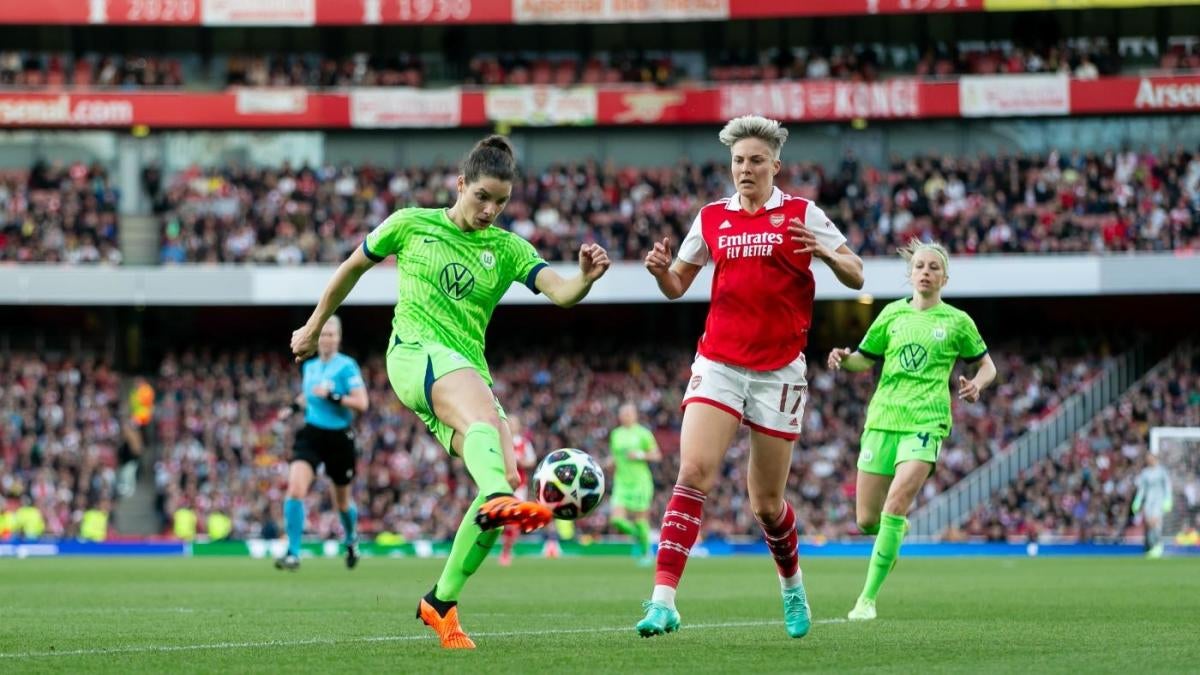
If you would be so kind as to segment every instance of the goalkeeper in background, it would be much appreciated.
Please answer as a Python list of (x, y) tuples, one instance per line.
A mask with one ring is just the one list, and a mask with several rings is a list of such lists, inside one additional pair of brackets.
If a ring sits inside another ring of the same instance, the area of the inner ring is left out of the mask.
[(1148, 558), (1162, 558), (1164, 546), (1162, 539), (1163, 516), (1172, 510), (1171, 482), (1167, 471), (1159, 462), (1157, 455), (1147, 452), (1145, 466), (1136, 479), (1137, 490), (1132, 506), (1133, 514), (1142, 514), (1146, 554)]
[(640, 558), (639, 565), (652, 566), (655, 559), (651, 556), (648, 513), (653, 500), (653, 480), (649, 463), (658, 461), (662, 458), (651, 430), (638, 423), (638, 411), (633, 403), (624, 403), (617, 412), (621, 424), (610, 433), (610, 447), (613, 459), (614, 469), (610, 524), (619, 531), (634, 538), (635, 542), (634, 555)]

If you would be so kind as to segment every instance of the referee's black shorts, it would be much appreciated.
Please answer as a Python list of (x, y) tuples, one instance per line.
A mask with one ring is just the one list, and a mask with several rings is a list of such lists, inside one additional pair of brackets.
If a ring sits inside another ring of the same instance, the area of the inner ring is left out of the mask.
[(296, 435), (292, 461), (304, 461), (310, 464), (315, 472), (323, 465), (326, 476), (336, 485), (341, 486), (349, 484), (354, 479), (357, 455), (353, 429), (329, 430), (306, 424)]

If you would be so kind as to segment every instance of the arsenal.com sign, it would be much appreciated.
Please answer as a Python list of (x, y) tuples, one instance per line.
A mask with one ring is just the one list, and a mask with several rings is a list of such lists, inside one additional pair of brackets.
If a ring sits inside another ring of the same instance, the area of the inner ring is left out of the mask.
[(915, 118), (921, 115), (918, 92), (920, 85), (916, 80), (896, 79), (882, 82), (866, 83), (833, 81), (787, 82), (767, 84), (727, 85), (720, 88), (720, 118), (729, 118), (750, 114), (756, 114), (783, 120), (836, 120), (860, 118)]
[(131, 124), (134, 120), (134, 106), (132, 101), (117, 98), (95, 99), (80, 96), (58, 95), (21, 94), (17, 95), (0, 95), (0, 126), (122, 126)]
[(1169, 82), (1157, 83), (1148, 78), (1142, 78), (1139, 83), (1137, 94), (1134, 103), (1135, 107), (1139, 109), (1147, 108), (1152, 109), (1187, 109), (1200, 107), (1200, 81)]

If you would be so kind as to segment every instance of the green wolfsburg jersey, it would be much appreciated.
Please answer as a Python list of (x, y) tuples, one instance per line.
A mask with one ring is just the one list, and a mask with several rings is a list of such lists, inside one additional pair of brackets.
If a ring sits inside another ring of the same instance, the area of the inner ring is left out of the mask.
[(496, 306), (513, 282), (521, 282), (535, 292), (534, 279), (545, 263), (531, 244), (517, 235), (498, 227), (474, 232), (463, 232), (449, 218), (445, 209), (407, 208), (395, 212), (369, 233), (363, 244), (363, 252), (377, 263), (393, 253), (396, 257), (398, 272), (398, 297), (393, 320), (393, 337), (406, 342), (435, 342), (458, 352), (469, 361), (490, 385), (492, 381), (484, 356), (486, 327)]
[(957, 358), (973, 362), (985, 356), (987, 348), (973, 321), (966, 313), (943, 302), (924, 311), (914, 309), (906, 297), (887, 305), (870, 326), (857, 351), (875, 360), (883, 359), (882, 375), (869, 405), (865, 427), (869, 429), (917, 433), (927, 432), (946, 438), (952, 425), (949, 379)]
[(614, 483), (635, 484), (645, 481), (652, 481), (652, 475), (647, 461), (643, 459), (634, 459), (629, 456), (629, 452), (648, 452), (657, 448), (657, 444), (651, 431), (642, 425), (635, 425), (630, 428), (618, 426), (610, 433), (610, 446), (614, 463)]

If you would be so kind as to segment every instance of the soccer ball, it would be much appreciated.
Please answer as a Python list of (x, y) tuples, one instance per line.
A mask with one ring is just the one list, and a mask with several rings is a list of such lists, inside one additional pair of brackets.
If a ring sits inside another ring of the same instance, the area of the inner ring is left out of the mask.
[(534, 472), (533, 481), (537, 501), (551, 509), (555, 518), (565, 520), (574, 520), (585, 516), (594, 511), (601, 501), (605, 490), (605, 477), (603, 471), (591, 456), (578, 449), (566, 448), (553, 451), (544, 458)]

